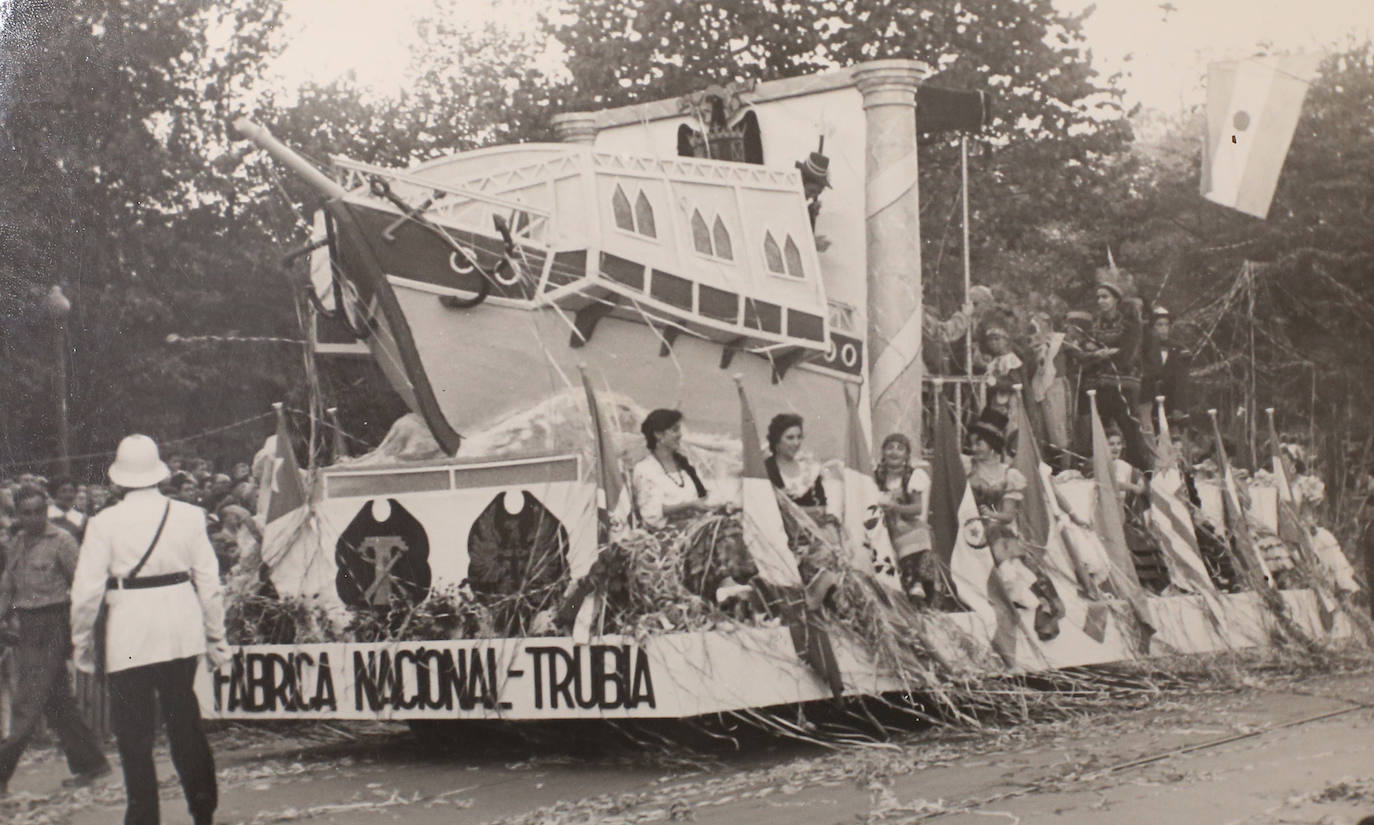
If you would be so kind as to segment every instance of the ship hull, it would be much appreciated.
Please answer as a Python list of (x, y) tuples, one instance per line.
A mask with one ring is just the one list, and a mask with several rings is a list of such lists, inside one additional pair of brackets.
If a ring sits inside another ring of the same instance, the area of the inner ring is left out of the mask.
[(601, 319), (585, 343), (573, 347), (572, 315), (552, 307), (502, 306), (492, 300), (471, 309), (449, 309), (431, 292), (392, 281), (394, 292), (413, 332), (416, 350), (445, 417), (461, 433), (483, 429), (511, 414), (527, 409), (579, 382), (578, 367), (585, 364), (598, 388), (625, 395), (646, 410), (662, 407), (680, 409), (692, 431), (738, 438), (740, 415), (733, 376), (741, 375), (756, 411), (765, 418), (784, 411), (804, 416), (808, 447), (822, 458), (840, 456), (846, 421), (845, 390), (857, 380), (836, 371), (802, 363), (775, 380), (776, 363), (763, 356), (746, 352), (734, 353), (725, 367), (726, 349), (718, 343), (681, 334), (667, 347), (663, 334), (646, 323), (612, 316)]

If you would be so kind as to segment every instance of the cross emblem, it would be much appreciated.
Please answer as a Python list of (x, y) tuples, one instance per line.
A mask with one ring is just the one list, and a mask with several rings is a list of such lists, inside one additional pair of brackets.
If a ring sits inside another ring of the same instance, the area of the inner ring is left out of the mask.
[(390, 604), (392, 580), (391, 570), (408, 548), (404, 540), (397, 536), (373, 536), (365, 539), (358, 548), (360, 556), (363, 560), (373, 562), (373, 581), (364, 594), (364, 601), (374, 606), (386, 606)]

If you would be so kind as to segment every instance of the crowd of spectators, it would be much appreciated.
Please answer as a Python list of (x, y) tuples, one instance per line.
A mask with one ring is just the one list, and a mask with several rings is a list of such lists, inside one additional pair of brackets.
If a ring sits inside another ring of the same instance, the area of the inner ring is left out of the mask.
[[(160, 492), (169, 497), (205, 509), (207, 529), (220, 561), (222, 575), (227, 576), (238, 562), (253, 555), (261, 538), (261, 524), (254, 517), (259, 505), (259, 487), (249, 462), (236, 462), (228, 472), (217, 472), (213, 460), (193, 456), (171, 455), (166, 462), (172, 474), (159, 487)], [(4, 557), (3, 546), (18, 528), (14, 496), (20, 488), (30, 484), (48, 492), (50, 521), (81, 542), (88, 518), (119, 501), (123, 491), (117, 486), (104, 483), (85, 483), (69, 477), (46, 478), (37, 474), (26, 473), (0, 480), (0, 566)]]
[(1095, 392), (1097, 408), (1105, 424), (1119, 430), (1125, 442), (1125, 459), (1147, 473), (1153, 462), (1148, 440), (1159, 418), (1155, 398), (1164, 397), (1164, 412), (1181, 430), (1198, 421), (1188, 377), (1192, 354), (1174, 340), (1172, 315), (1164, 305), (1148, 302), (1136, 293), (1129, 274), (1114, 269), (1099, 271), (1091, 307), (1073, 311), (1057, 300), (1030, 301), (1019, 311), (1000, 301), (987, 286), (975, 286), (970, 292), (968, 305), (944, 321), (927, 314), (924, 330), (926, 367), (933, 375), (976, 375), (987, 387), (981, 394), (990, 402), (1005, 399), (1018, 388), (1039, 442), (1055, 469), (1083, 468), (1090, 451), (1089, 391)]

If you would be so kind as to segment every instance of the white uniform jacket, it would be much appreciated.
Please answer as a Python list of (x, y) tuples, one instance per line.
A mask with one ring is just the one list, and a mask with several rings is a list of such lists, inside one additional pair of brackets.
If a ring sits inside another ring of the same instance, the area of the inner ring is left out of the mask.
[[(189, 504), (168, 499), (152, 488), (130, 491), (123, 501), (90, 518), (78, 560), (71, 592), (71, 621), (75, 664), (81, 671), (94, 671), (94, 624), (102, 597), (108, 604), (106, 645), (108, 673), (198, 655), (210, 648), (223, 647), (225, 638), (223, 602), (217, 560), (207, 534), (205, 511)], [(138, 578), (189, 572), (191, 581), (156, 588), (107, 590), (108, 577), (126, 577), (147, 550), (169, 501), (171, 506), (161, 536)]]

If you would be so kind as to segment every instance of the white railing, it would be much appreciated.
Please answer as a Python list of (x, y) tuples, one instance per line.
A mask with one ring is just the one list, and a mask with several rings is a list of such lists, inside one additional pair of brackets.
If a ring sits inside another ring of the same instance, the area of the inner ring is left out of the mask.
[[(460, 210), (475, 203), (490, 208), (492, 214), (505, 213), (512, 237), (545, 246), (551, 215), (549, 210), (513, 199), (454, 185), (434, 181), (426, 177), (332, 155), (330, 162), (343, 173), (341, 184), (348, 190), (369, 189), (374, 178), (384, 180), (389, 184), (397, 183), (436, 195), (444, 195), (442, 199), (435, 198), (424, 214), (431, 215), (456, 217)], [(491, 234), (490, 226), (476, 227), (482, 234)], [(516, 215), (525, 215), (524, 220), (517, 220)], [(416, 202), (413, 207), (422, 206)]]

